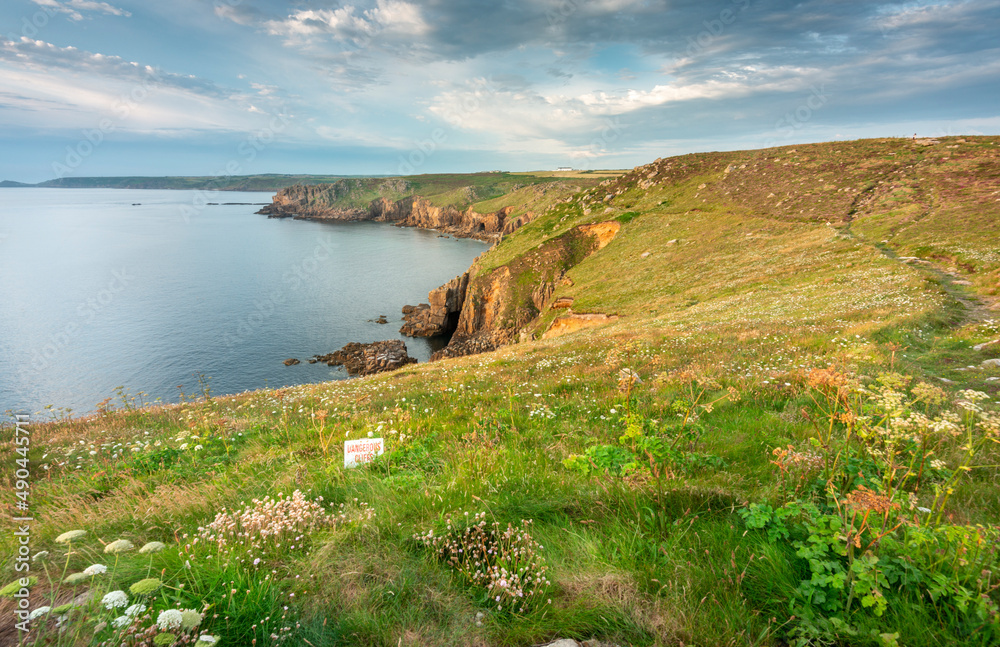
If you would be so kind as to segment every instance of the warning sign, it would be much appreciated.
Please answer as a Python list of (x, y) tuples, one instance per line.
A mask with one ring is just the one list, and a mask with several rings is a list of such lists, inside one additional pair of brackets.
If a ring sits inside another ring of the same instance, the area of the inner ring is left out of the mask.
[(358, 465), (372, 461), (375, 457), (384, 453), (384, 442), (383, 438), (367, 438), (363, 439), (345, 441), (344, 446), (344, 468), (352, 468)]

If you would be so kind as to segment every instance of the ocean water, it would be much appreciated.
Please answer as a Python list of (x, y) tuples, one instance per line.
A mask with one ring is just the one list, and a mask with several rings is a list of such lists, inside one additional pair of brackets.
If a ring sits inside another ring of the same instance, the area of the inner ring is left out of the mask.
[[(411, 355), (424, 362), (435, 348), (429, 340), (408, 338), (398, 334), (402, 305), (426, 302), (427, 292), (463, 272), (487, 246), (479, 241), (439, 237), (437, 232), (373, 223), (332, 223), (270, 219), (254, 213), (260, 206), (204, 203), (270, 203), (270, 193), (28, 188), (0, 190), (0, 410), (36, 413), (48, 406), (82, 415), (122, 387), (132, 397), (144, 392), (143, 401), (177, 402), (181, 394), (201, 394), (200, 375), (213, 395), (346, 378), (343, 369), (305, 362), (312, 355), (333, 352), (348, 342), (403, 338)], [(286, 367), (282, 361), (295, 356), (303, 364)], [(388, 317), (389, 325), (374, 323), (380, 314)]]

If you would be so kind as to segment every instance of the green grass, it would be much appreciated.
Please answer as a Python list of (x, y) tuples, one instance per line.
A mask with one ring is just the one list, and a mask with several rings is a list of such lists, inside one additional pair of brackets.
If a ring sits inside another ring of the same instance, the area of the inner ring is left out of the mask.
[[(973, 345), (1000, 338), (1000, 324), (990, 310), (989, 262), (998, 207), (981, 200), (996, 154), (993, 137), (917, 148), (907, 140), (862, 141), (665, 159), (586, 188), (565, 202), (567, 183), (524, 186), (474, 207), (538, 210), (538, 218), (496, 246), (480, 263), (481, 274), (505, 265), (537, 273), (532, 252), (582, 224), (615, 219), (623, 226), (611, 244), (587, 256), (577, 253), (554, 296), (573, 296), (573, 311), (620, 314), (618, 322), (560, 337), (354, 380), (284, 388), (145, 409), (112, 408), (88, 419), (39, 421), (32, 428), (31, 552), (50, 550), (48, 571), (33, 562), (32, 608), (73, 598), (60, 582), (68, 551), (53, 539), (69, 529), (88, 530), (68, 559), (68, 573), (104, 562), (110, 570), (89, 585), (101, 595), (152, 574), (169, 586), (150, 608), (209, 608), (199, 630), (235, 645), (285, 634), (288, 645), (528, 645), (565, 637), (624, 645), (781, 645), (806, 637), (847, 645), (880, 645), (880, 634), (899, 633), (898, 645), (989, 644), (998, 628), (962, 611), (951, 590), (928, 597), (930, 576), (972, 587), (959, 561), (998, 572), (994, 543), (973, 550), (939, 537), (941, 555), (958, 549), (954, 571), (895, 548), (891, 537), (877, 550), (887, 573), (909, 558), (927, 580), (886, 585), (887, 609), (881, 617), (855, 600), (849, 612), (823, 612), (814, 626), (803, 620), (799, 586), (810, 577), (810, 562), (797, 553), (798, 527), (776, 540), (738, 514), (746, 505), (813, 501), (825, 515), (837, 511), (816, 476), (782, 475), (774, 449), (852, 458), (859, 473), (886, 469), (838, 417), (831, 437), (827, 397), (814, 372), (832, 367), (875, 392), (880, 374), (896, 371), (912, 377), (906, 393), (921, 381), (944, 390), (946, 405), (907, 405), (932, 417), (942, 409), (961, 410), (959, 389), (975, 389), (991, 396), (981, 407), (995, 412), (1000, 370), (978, 368), (982, 360), (1000, 355), (1000, 346), (974, 351)], [(484, 587), (470, 583), (413, 538), (466, 511), (512, 527), (528, 519), (551, 585), (541, 609), (524, 615), (496, 611)], [(297, 490), (344, 519), (331, 526), (284, 535), (281, 548), (253, 551), (242, 545), (229, 557), (192, 540), (220, 512)], [(995, 528), (1000, 510), (997, 444), (981, 444), (934, 527), (910, 521), (896, 533), (938, 528), (959, 538), (968, 526)], [(667, 459), (586, 473), (563, 462), (598, 445), (622, 448), (659, 436), (673, 439)], [(932, 457), (948, 466), (912, 492), (921, 508), (934, 506), (934, 490), (966, 460), (965, 436), (940, 439)], [(45, 631), (55, 644), (97, 644), (93, 629), (113, 614), (91, 601), (70, 618), (71, 631), (56, 639), (53, 620)], [(387, 453), (368, 466), (343, 470), (342, 439), (385, 437)], [(115, 567), (101, 545), (119, 538), (164, 541), (168, 549), (151, 557), (126, 552)], [(470, 193), (468, 175), (406, 178), (448, 201)], [(902, 202), (939, 190), (929, 214), (905, 227)], [(4, 582), (13, 581), (16, 548), (8, 516), (0, 549)], [(483, 176), (472, 193), (483, 197), (505, 182), (529, 184), (523, 175)], [(880, 421), (876, 401), (854, 391), (848, 410)], [(2, 429), (5, 465), (16, 459), (12, 428)], [(905, 193), (885, 186), (901, 169), (913, 175)], [(963, 231), (947, 232), (944, 213), (970, 218)], [(623, 367), (643, 380), (626, 389), (620, 382)], [(894, 257), (913, 253), (934, 264), (909, 265)], [(849, 629), (819, 627), (829, 615), (843, 619)], [(981, 584), (988, 599), (1000, 603), (994, 580)], [(935, 247), (924, 244), (922, 227), (934, 227)], [(860, 204), (845, 185), (876, 197)], [(836, 472), (826, 482), (839, 484), (857, 474)], [(532, 329), (542, 331), (554, 315), (547, 310)], [(954, 270), (941, 257), (940, 248), (956, 255)], [(12, 601), (1, 600), (0, 611), (9, 619)], [(973, 273), (964, 264), (981, 257)]]

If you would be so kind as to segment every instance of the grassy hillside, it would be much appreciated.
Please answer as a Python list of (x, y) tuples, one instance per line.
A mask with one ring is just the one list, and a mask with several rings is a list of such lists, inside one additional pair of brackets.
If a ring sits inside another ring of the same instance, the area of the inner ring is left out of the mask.
[[(1000, 138), (973, 137), (935, 141), (873, 140), (668, 158), (607, 179), (575, 195), (545, 195), (543, 187), (523, 186), (507, 197), (545, 213), (503, 241), (480, 261), (480, 273), (511, 263), (574, 226), (614, 219), (623, 224), (613, 241), (572, 268), (554, 296), (573, 297), (572, 312), (618, 314), (610, 325), (361, 379), (215, 398), (207, 388), (181, 405), (144, 408), (127, 395), (87, 420), (35, 421), (30, 427), (30, 554), (49, 553), (30, 563), (30, 608), (58, 607), (31, 621), (37, 644), (192, 644), (205, 633), (224, 645), (534, 645), (560, 637), (620, 645), (992, 645), (1000, 643), (1000, 412), (1000, 323), (997, 310)], [(344, 469), (342, 440), (384, 437), (386, 454), (360, 468)], [(16, 580), (17, 527), (8, 514), (1, 548), (4, 583)], [(16, 431), (3, 431), (7, 501), (16, 502)], [(13, 639), (15, 598), (0, 598), (0, 642)], [(551, 310), (528, 326), (537, 338), (562, 311)], [(135, 550), (151, 540), (164, 543), (159, 553)], [(130, 617), (117, 603), (146, 605)], [(67, 543), (59, 536), (74, 529), (87, 533)], [(190, 609), (184, 625), (169, 609)]]
[(436, 207), (454, 207), (460, 210), (470, 207), (481, 213), (494, 212), (505, 206), (515, 206), (515, 216), (530, 210), (544, 210), (553, 204), (555, 200), (565, 198), (581, 190), (596, 185), (607, 175), (582, 175), (578, 177), (564, 178), (545, 173), (538, 174), (491, 172), (467, 174), (431, 174), (384, 178), (349, 178), (318, 187), (296, 187), (291, 190), (309, 194), (307, 205), (333, 209), (365, 209), (374, 199), (383, 198), (393, 201), (412, 196), (423, 197)]

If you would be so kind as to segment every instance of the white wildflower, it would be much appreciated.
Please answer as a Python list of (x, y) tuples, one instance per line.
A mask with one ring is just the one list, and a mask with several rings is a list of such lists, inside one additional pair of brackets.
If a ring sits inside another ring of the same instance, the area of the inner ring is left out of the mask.
[(162, 630), (167, 630), (179, 628), (184, 620), (183, 615), (181, 611), (174, 609), (169, 609), (159, 613), (156, 622), (157, 626)]
[(89, 576), (94, 576), (103, 574), (107, 572), (107, 566), (103, 564), (94, 564), (84, 569), (83, 574)]
[(128, 598), (126, 593), (121, 590), (116, 590), (108, 593), (102, 598), (102, 604), (108, 609), (122, 608), (128, 605)]

